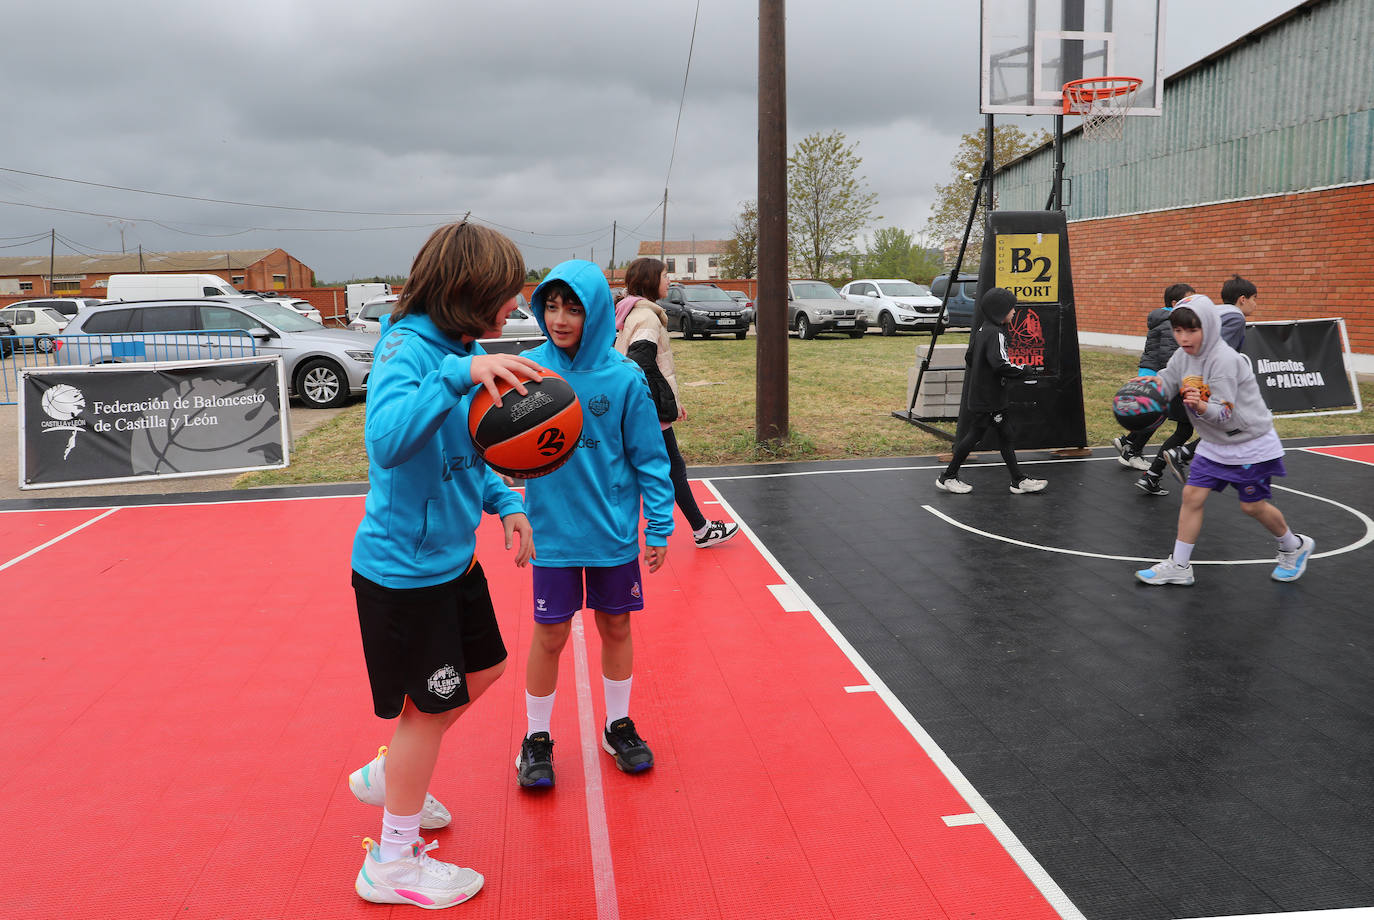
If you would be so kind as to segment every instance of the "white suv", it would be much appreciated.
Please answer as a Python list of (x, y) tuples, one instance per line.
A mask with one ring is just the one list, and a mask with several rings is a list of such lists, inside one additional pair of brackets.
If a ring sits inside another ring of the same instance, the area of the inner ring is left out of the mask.
[(841, 290), (842, 296), (864, 310), (870, 324), (878, 326), (884, 335), (893, 335), (898, 329), (915, 330), (934, 326), (940, 314), (941, 302), (926, 286), (902, 279), (859, 279), (846, 284)]

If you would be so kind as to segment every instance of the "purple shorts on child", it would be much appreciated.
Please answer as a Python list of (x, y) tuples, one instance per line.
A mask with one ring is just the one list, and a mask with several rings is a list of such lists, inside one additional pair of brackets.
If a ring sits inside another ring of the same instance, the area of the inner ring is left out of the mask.
[(1270, 478), (1286, 476), (1286, 469), (1282, 458), (1246, 465), (1230, 465), (1218, 463), (1202, 456), (1195, 456), (1189, 468), (1188, 484), (1221, 492), (1229, 485), (1234, 486), (1242, 503), (1252, 503), (1271, 499)]

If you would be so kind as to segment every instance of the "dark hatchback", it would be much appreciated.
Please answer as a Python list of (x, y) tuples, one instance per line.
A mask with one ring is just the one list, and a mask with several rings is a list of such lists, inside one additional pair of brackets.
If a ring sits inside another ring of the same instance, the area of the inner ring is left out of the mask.
[(746, 309), (722, 289), (713, 285), (683, 285), (675, 284), (670, 286), (666, 296), (657, 302), (667, 313), (669, 331), (680, 331), (688, 340), (698, 335), (707, 338), (714, 334), (732, 334), (738, 339), (744, 339), (748, 331), (750, 318)]

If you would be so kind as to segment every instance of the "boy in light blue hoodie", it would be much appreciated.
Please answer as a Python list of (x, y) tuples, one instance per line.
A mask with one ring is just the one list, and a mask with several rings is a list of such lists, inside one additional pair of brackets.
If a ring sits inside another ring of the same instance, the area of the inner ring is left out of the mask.
[(555, 267), (531, 296), (532, 311), (549, 340), (525, 355), (564, 377), (576, 392), (583, 408), (583, 431), (577, 449), (560, 469), (526, 483), (526, 508), (541, 549), (534, 561), (534, 628), (527, 669), (527, 733), (516, 761), (517, 782), (523, 787), (551, 787), (554, 783), (550, 726), (561, 653), (570, 634), (572, 617), (585, 606), (592, 608), (601, 641), (601, 664), (607, 712), (601, 743), (623, 772), (637, 773), (652, 767), (653, 756), (628, 714), (633, 664), (630, 612), (644, 609), (637, 531), (642, 507), (645, 523), (643, 560), (652, 574), (663, 565), (673, 524), (674, 497), (669, 461), (647, 381), (639, 366), (612, 348), (616, 336), (613, 300), (602, 270), (592, 262), (572, 259)]

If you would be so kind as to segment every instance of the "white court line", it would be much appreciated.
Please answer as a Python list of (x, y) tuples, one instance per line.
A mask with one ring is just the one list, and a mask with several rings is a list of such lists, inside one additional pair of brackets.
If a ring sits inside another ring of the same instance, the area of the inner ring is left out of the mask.
[(785, 585), (771, 585), (767, 586), (784, 612), (805, 612), (808, 608), (806, 603), (794, 592), (790, 586)]
[[(1025, 541), (972, 527), (957, 520), (929, 505), (921, 505), (922, 509), (958, 528), (979, 536), (1009, 544), (1054, 553), (1123, 562), (1158, 562), (1159, 556), (1145, 557), (1115, 555), (1058, 547)], [(1343, 554), (1362, 548), (1374, 540), (1374, 520), (1358, 510), (1341, 502), (1275, 484), (1272, 488), (1314, 500), (1328, 503), (1348, 512), (1364, 524), (1365, 532), (1363, 538), (1342, 547), (1312, 554), (1312, 559), (1326, 558)], [(1260, 559), (1234, 560), (1190, 560), (1195, 565), (1266, 565), (1275, 563), (1274, 556)]]
[(600, 734), (595, 725), (583, 618), (580, 612), (575, 614), (572, 623), (581, 750), (584, 768), (586, 805), (589, 825), (588, 829), (597, 907), (597, 920), (618, 920), (619, 912), (600, 764)]
[(120, 509), (112, 508), (97, 516), (34, 548), (0, 565), (0, 572), (34, 555), (39, 552), (109, 516)]
[(1192, 918), (1192, 920), (1374, 920), (1374, 907), (1301, 911), (1229, 916), (1206, 918)]
[(716, 496), (735, 522), (773, 569), (806, 604), (811, 615), (870, 685), (980, 819), (1063, 920), (1087, 920), (1081, 912), (1015, 835), (879, 676), (805, 592), (716, 489), (711, 479), (701, 479), (702, 483)]
[(844, 687), (845, 692), (850, 693), (872, 692), (876, 692), (876, 688), (870, 685), (854, 685)]
[(959, 815), (942, 816), (942, 821), (949, 827), (971, 826), (980, 825), (983, 823), (977, 814), (965, 814)]

